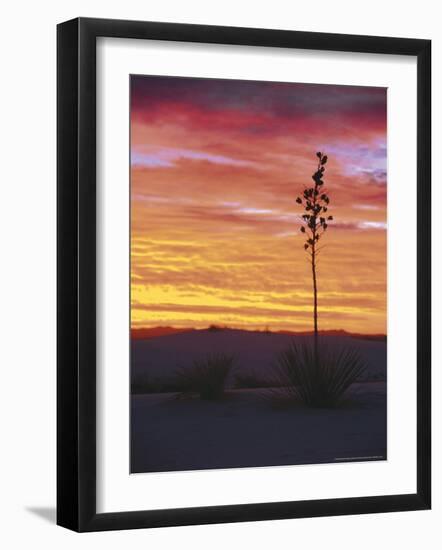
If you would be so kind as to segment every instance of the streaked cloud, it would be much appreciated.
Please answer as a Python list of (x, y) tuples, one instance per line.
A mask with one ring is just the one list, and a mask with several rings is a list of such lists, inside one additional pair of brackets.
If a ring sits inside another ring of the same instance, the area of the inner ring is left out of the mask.
[(387, 226), (386, 222), (367, 221), (363, 221), (358, 224), (361, 229), (375, 229), (386, 230)]
[(221, 155), (212, 154), (202, 151), (198, 151), (186, 149), (160, 148), (145, 148), (148, 152), (140, 152), (134, 146), (131, 156), (131, 165), (137, 167), (158, 168), (156, 167), (170, 168), (175, 166), (183, 159), (194, 161), (203, 161), (215, 164), (225, 165), (234, 167), (236, 166), (240, 167), (245, 166), (252, 167), (257, 165), (253, 162), (245, 160), (231, 158)]

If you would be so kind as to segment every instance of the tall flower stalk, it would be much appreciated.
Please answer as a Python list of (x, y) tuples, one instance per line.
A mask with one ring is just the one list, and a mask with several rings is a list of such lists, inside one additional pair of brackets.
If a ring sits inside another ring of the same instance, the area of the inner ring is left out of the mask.
[(327, 214), (330, 201), (329, 197), (324, 190), (324, 186), (325, 166), (329, 157), (321, 152), (317, 152), (316, 155), (318, 159), (317, 169), (312, 176), (314, 183), (313, 187), (306, 187), (301, 196), (296, 197), (296, 202), (303, 206), (304, 213), (302, 215), (303, 224), (300, 229), (306, 238), (304, 245), (305, 251), (309, 254), (309, 258), (311, 265), (313, 288), (313, 313), (314, 343), (315, 355), (317, 358), (318, 342), (318, 296), (317, 273), (317, 259), (320, 251), (319, 242), (328, 227), (328, 222), (333, 220), (332, 216)]

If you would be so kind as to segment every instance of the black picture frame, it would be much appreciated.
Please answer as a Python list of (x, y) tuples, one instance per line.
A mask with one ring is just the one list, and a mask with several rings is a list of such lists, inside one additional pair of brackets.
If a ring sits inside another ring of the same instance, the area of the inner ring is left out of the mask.
[[(417, 39), (345, 35), (263, 29), (80, 18), (58, 24), (57, 33), (58, 58), (57, 63), (58, 212), (57, 313), (58, 317), (57, 354), (57, 524), (78, 532), (293, 518), (419, 510), (429, 509), (431, 505), (431, 340), (431, 290), (431, 206), (431, 41)], [(109, 37), (203, 43), (293, 48), (330, 51), (405, 55), (417, 58), (417, 243), (417, 493), (366, 497), (234, 505), (108, 513), (96, 513), (96, 240), (96, 37)]]

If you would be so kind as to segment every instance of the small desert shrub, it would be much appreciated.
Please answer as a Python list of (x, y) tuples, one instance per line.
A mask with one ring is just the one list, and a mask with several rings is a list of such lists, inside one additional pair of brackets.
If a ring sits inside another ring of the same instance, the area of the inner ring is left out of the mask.
[(208, 327), (208, 331), (211, 332), (219, 332), (223, 330), (223, 328), (217, 325), (213, 324), (212, 324)]
[(316, 353), (313, 345), (306, 343), (299, 345), (292, 343), (290, 347), (281, 353), (278, 357), (276, 369), (277, 375), (291, 399), (300, 402), (309, 407), (320, 408), (338, 407), (342, 402), (344, 396), (349, 387), (361, 377), (367, 368), (357, 351), (350, 349), (332, 350), (320, 345)]
[(170, 393), (175, 393), (183, 391), (183, 384), (181, 380), (177, 380), (173, 378), (154, 378), (147, 375), (140, 375), (133, 378), (131, 382), (131, 394), (147, 394)]
[(267, 382), (262, 379), (258, 378), (255, 374), (251, 373), (238, 373), (235, 377), (235, 388), (242, 389), (247, 389), (267, 387), (268, 386)]
[(132, 378), (131, 381), (131, 393), (134, 394), (155, 393), (157, 389), (157, 385), (154, 380), (150, 377), (146, 375), (139, 375)]
[(235, 388), (240, 389), (256, 389), (262, 388), (277, 387), (281, 385), (281, 380), (268, 377), (256, 375), (255, 373), (250, 372), (236, 373), (235, 380)]
[(234, 356), (222, 353), (213, 353), (200, 360), (194, 360), (192, 367), (182, 368), (177, 372), (177, 378), (181, 387), (183, 392), (187, 393), (190, 392), (199, 394), (201, 399), (210, 400), (220, 399), (224, 393), (226, 380), (233, 366)]

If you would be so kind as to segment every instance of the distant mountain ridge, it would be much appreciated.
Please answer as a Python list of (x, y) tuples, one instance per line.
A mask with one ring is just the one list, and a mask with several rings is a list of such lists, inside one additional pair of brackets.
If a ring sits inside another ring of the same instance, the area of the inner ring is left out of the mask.
[[(179, 328), (168, 326), (162, 326), (147, 328), (137, 328), (131, 329), (131, 339), (136, 340), (152, 339), (154, 338), (176, 334), (194, 332), (202, 332), (206, 331), (210, 332), (233, 331), (237, 332), (281, 334), (297, 336), (308, 335), (312, 335), (314, 331), (290, 331), (284, 330), (278, 331), (237, 329), (212, 325), (206, 329), (184, 328)], [(342, 329), (323, 330), (319, 331), (319, 335), (334, 336), (345, 336), (358, 339), (377, 341), (386, 341), (388, 337), (384, 334), (372, 334), (354, 333), (346, 331)]]
[(131, 339), (148, 339), (157, 337), (194, 331), (195, 329), (191, 328), (187, 328), (181, 329), (168, 326), (157, 326), (159, 327), (145, 328), (135, 329), (131, 329)]

